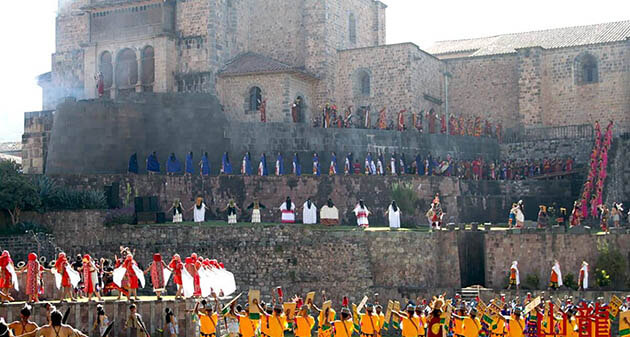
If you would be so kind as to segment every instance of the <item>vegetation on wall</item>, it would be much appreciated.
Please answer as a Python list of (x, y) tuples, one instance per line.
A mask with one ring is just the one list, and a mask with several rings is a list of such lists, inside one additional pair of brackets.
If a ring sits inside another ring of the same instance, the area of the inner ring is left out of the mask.
[(0, 208), (5, 210), (10, 214), (12, 225), (15, 226), (20, 222), (20, 216), (22, 211), (32, 209), (38, 209), (40, 202), (36, 187), (29, 178), (21, 173), (21, 166), (11, 161), (4, 161), (0, 163)]
[(627, 262), (625, 257), (621, 254), (616, 246), (611, 246), (606, 239), (598, 239), (597, 247), (599, 254), (595, 266), (595, 279), (598, 286), (604, 288), (610, 287), (617, 289), (624, 287), (627, 280)]
[(68, 210), (91, 209), (104, 209), (108, 207), (105, 196), (103, 191), (87, 190), (77, 190), (58, 186), (54, 180), (46, 176), (40, 176), (37, 181), (37, 189), (41, 203), (40, 211)]

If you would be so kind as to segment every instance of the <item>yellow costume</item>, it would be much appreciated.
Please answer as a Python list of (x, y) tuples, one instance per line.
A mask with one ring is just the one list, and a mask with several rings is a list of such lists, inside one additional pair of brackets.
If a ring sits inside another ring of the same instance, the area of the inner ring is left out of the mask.
[(253, 320), (248, 317), (249, 316), (239, 317), (239, 332), (242, 336), (243, 337), (255, 337), (257, 328), (258, 328), (259, 320)]
[(313, 326), (314, 328), (315, 321), (313, 317), (309, 315), (305, 317), (301, 316), (297, 316), (296, 319), (296, 325), (295, 336), (298, 337), (311, 337), (311, 333)]
[(569, 337), (579, 337), (578, 327), (576, 318), (575, 317), (571, 317), (569, 321), (567, 322), (566, 327), (567, 331), (566, 332), (566, 336)]
[(200, 337), (212, 337), (216, 336), (216, 326), (218, 318), (216, 313), (214, 313), (209, 316), (206, 313), (198, 313), (200, 321)]
[(464, 319), (463, 318), (453, 317), (454, 322), (453, 323), (453, 332), (455, 335), (456, 336), (463, 336), (463, 323)]
[(402, 317), (402, 336), (405, 337), (416, 337), (419, 335), (420, 323), (421, 325), (420, 317), (419, 317), (415, 315), (410, 318), (405, 316)]
[(354, 331), (354, 325), (352, 320), (350, 319), (349, 319), (345, 321), (340, 321), (342, 320), (332, 322), (333, 326), (335, 330), (335, 336), (338, 337), (351, 337)]
[(324, 317), (324, 313), (323, 309), (319, 314), (318, 319), (318, 337), (330, 337), (332, 334), (332, 328), (330, 327), (324, 327), (324, 322), (328, 321), (332, 322), (335, 318), (336, 313), (333, 309), (329, 309), (328, 318), (327, 320)]
[(361, 336), (367, 336), (369, 337), (374, 336), (379, 329), (379, 318), (376, 314), (369, 315), (366, 313), (364, 314), (359, 314), (361, 331)]
[(504, 337), (505, 335), (505, 323), (503, 320), (497, 319), (497, 322), (494, 328), (492, 329), (491, 334), (492, 336), (497, 337)]
[(377, 315), (378, 319), (376, 334), (377, 337), (381, 337), (382, 333), (382, 329), (384, 325), (385, 319), (384, 313), (383, 315), (382, 313)]
[[(266, 335), (272, 337), (284, 337), (284, 331), (287, 327), (286, 315), (282, 314), (278, 316), (275, 313), (271, 315), (262, 315), (261, 323), (266, 327), (266, 332), (263, 332)], [(262, 331), (262, 326), (260, 330)]]
[(509, 326), (508, 337), (524, 337), (525, 321), (521, 316), (517, 320), (516, 316), (512, 315), (509, 322)]
[(462, 335), (466, 337), (475, 337), (479, 336), (480, 330), (481, 332), (482, 325), (478, 317), (473, 318), (469, 316), (468, 316), (466, 317), (465, 317), (462, 323)]

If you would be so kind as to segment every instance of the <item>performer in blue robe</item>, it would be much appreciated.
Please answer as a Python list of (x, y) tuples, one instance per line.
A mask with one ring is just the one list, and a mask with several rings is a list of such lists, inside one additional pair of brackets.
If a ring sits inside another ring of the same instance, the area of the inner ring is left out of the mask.
[(322, 175), (321, 174), (321, 169), (318, 155), (319, 154), (315, 153), (313, 155), (313, 175), (318, 176)]
[(428, 169), (425, 173), (425, 174), (430, 176), (433, 174), (434, 168), (434, 161), (430, 153), (427, 157), (426, 161), (428, 162)]
[(173, 175), (177, 173), (181, 173), (182, 169), (181, 167), (181, 163), (179, 161), (176, 157), (174, 153), (171, 153), (171, 154), (168, 159), (166, 164), (167, 168), (167, 174), (169, 175)]
[(284, 169), (283, 158), (280, 152), (278, 152), (276, 161), (275, 166), (275, 172), (276, 176), (280, 176), (284, 174)]
[(401, 175), (407, 173), (406, 170), (406, 162), (405, 157), (403, 152), (399, 160), (399, 172)]
[(210, 173), (210, 164), (208, 158), (208, 153), (206, 152), (204, 152), (204, 154), (199, 164), (200, 164), (200, 174), (203, 176), (208, 176)]
[(128, 167), (128, 173), (131, 173), (138, 174), (138, 168), (137, 153), (133, 153), (130, 158), (129, 160)]
[(241, 169), (241, 173), (248, 176), (252, 174), (253, 170), (252, 171), (251, 160), (251, 156), (250, 152), (247, 152), (244, 156), (242, 162)]
[(258, 169), (258, 175), (261, 176), (267, 176), (268, 174), (267, 164), (266, 159), (266, 154), (264, 153), (262, 153), (259, 164)]
[(296, 176), (300, 176), (301, 174), (301, 165), (299, 159), (299, 157), (297, 153), (294, 153), (293, 160), (293, 164), (292, 162), (293, 168), (293, 172)]
[(385, 166), (386, 164), (384, 160), (384, 156), (382, 152), (380, 154), (379, 152), (377, 167), (380, 167), (380, 172), (377, 172), (381, 175), (386, 175), (386, 171)]
[(185, 167), (185, 173), (191, 175), (194, 173), (193, 160), (193, 153), (192, 151), (186, 156)]
[(349, 175), (351, 175), (353, 170), (353, 162), (352, 153), (348, 153), (346, 156), (344, 164), (344, 174)]
[(147, 171), (151, 174), (159, 173), (160, 171), (160, 166), (159, 161), (158, 161), (156, 152), (155, 151), (150, 155), (149, 155), (146, 161), (146, 165)]
[(338, 170), (336, 154), (335, 152), (332, 152), (331, 156), (331, 160), (329, 170), (329, 175), (336, 175), (338, 172)]
[(420, 155), (418, 154), (416, 157), (415, 161), (416, 161), (417, 170), (416, 174), (419, 175), (424, 175), (424, 161), (422, 160)]
[(232, 168), (231, 164), (229, 160), (229, 156), (228, 152), (224, 152), (222, 160), (221, 173), (224, 174), (232, 174)]

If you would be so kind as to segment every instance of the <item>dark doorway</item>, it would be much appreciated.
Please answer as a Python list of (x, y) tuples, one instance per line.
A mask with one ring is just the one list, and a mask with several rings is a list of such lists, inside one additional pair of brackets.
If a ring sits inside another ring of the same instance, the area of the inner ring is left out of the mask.
[(459, 259), (461, 286), (466, 287), (474, 285), (478, 285), (485, 286), (485, 238), (483, 232), (473, 231), (460, 231), (457, 235), (457, 240), (459, 255)]

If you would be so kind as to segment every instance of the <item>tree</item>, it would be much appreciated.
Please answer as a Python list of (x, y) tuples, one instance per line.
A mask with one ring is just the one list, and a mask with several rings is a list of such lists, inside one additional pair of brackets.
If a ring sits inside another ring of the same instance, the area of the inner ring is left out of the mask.
[(4, 209), (10, 214), (13, 226), (19, 223), (22, 210), (32, 208), (38, 207), (40, 200), (35, 186), (31, 180), (22, 174), (20, 165), (11, 161), (4, 161), (0, 163), (0, 209)]

